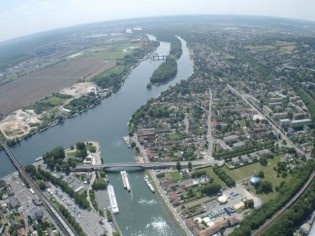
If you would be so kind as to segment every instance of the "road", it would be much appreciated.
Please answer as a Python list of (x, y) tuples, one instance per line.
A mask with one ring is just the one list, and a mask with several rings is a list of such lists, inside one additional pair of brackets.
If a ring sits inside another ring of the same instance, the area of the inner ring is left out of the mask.
[(208, 122), (207, 120), (208, 126), (207, 138), (208, 144), (208, 149), (205, 158), (209, 163), (214, 162), (214, 159), (212, 155), (213, 151), (213, 144), (212, 127), (211, 123), (212, 109), (212, 100), (213, 98), (211, 89), (209, 87), (209, 105)]
[(56, 209), (50, 204), (49, 200), (38, 187), (28, 174), (24, 169), (24, 167), (19, 161), (11, 150), (7, 145), (6, 143), (2, 142), (1, 143), (5, 151), (21, 175), (34, 191), (42, 202), (48, 213), (54, 220), (58, 226), (63, 232), (65, 235), (70, 236), (75, 236), (74, 230), (72, 230), (72, 228), (63, 217), (62, 215), (58, 213)]
[(266, 221), (259, 229), (254, 232), (253, 236), (258, 236), (265, 232), (271, 225), (283, 215), (284, 215), (289, 208), (297, 201), (308, 188), (313, 181), (314, 181), (315, 173), (314, 171), (309, 178), (304, 184), (303, 186), (297, 194), (281, 209), (275, 214), (274, 213), (273, 217)]
[(287, 146), (292, 147), (299, 153), (306, 156), (308, 160), (309, 159), (311, 158), (309, 154), (307, 154), (301, 150), (291, 141), (280, 127), (267, 115), (266, 115), (256, 106), (247, 100), (249, 99), (246, 98), (246, 94), (242, 94), (230, 85), (227, 85), (230, 89), (233, 92), (238, 96), (247, 104), (257, 112), (257, 114), (258, 114), (266, 118), (272, 126), (274, 130), (275, 130), (280, 134), (282, 139), (286, 141)]

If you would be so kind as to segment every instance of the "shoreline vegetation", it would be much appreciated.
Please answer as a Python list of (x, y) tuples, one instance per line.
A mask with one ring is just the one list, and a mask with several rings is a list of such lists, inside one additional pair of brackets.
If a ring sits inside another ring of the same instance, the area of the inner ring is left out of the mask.
[[(12, 138), (8, 138), (4, 131), (0, 129), (0, 138), (6, 141), (9, 146), (11, 146), (33, 135), (38, 132), (42, 132), (51, 127), (63, 122), (65, 119), (74, 117), (81, 113), (86, 111), (101, 103), (102, 99), (110, 97), (114, 93), (118, 92), (124, 83), (130, 73), (137, 65), (150, 56), (159, 45), (159, 41), (149, 41), (141, 48), (137, 48), (133, 49), (132, 53), (126, 55), (121, 59), (117, 60), (117, 64), (113, 67), (92, 78), (91, 81), (97, 85), (95, 92), (90, 92), (77, 98), (71, 96), (58, 93), (55, 93), (25, 108), (22, 108), (22, 112), (28, 109), (32, 109), (38, 116), (42, 116), (43, 118), (41, 123), (36, 123), (32, 124), (29, 130), (25, 135)], [(84, 82), (81, 78), (76, 84)], [(59, 110), (61, 106), (63, 109)], [(2, 146), (0, 148), (1, 151)]]
[[(47, 187), (46, 182), (50, 182), (61, 189), (64, 193), (68, 194), (81, 209), (90, 211), (94, 209), (102, 217), (109, 222), (116, 221), (111, 217), (107, 217), (105, 211), (101, 208), (99, 206), (95, 196), (97, 190), (105, 190), (107, 187), (105, 171), (99, 171), (93, 172), (88, 180), (86, 180), (89, 185), (83, 192), (79, 192), (69, 185), (65, 180), (57, 177), (48, 170), (55, 171), (58, 173), (64, 173), (69, 174), (70, 168), (74, 168), (78, 164), (84, 163), (83, 160), (87, 157), (93, 157), (92, 163), (97, 164), (102, 164), (102, 160), (100, 144), (95, 141), (89, 141), (85, 142), (78, 142), (66, 149), (62, 147), (56, 147), (50, 151), (46, 152), (43, 156), (43, 161), (38, 163), (36, 162), (25, 167), (25, 169), (43, 192)], [(68, 209), (58, 202), (51, 200), (58, 211), (62, 214), (78, 235), (86, 235), (82, 228), (73, 218)], [(83, 182), (82, 175), (81, 174), (73, 174)], [(116, 225), (117, 232), (120, 232), (118, 226)], [(43, 163), (47, 165), (47, 167), (42, 167)]]
[(160, 33), (160, 32), (156, 34), (157, 40), (162, 41), (166, 41), (170, 43), (171, 44), (170, 48), (170, 52), (165, 61), (155, 70), (150, 78), (150, 86), (148, 85), (148, 89), (150, 89), (152, 83), (153, 84), (157, 84), (155, 85), (166, 83), (172, 80), (176, 77), (177, 73), (177, 60), (181, 57), (182, 53), (182, 47), (180, 39), (176, 36), (168, 33)]

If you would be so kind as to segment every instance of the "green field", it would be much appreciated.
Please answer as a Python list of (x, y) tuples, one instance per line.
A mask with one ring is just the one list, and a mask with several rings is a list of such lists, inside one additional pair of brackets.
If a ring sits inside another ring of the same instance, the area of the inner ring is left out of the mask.
[(206, 171), (208, 176), (214, 179), (214, 182), (217, 183), (221, 184), (222, 188), (226, 188), (228, 186), (212, 171), (214, 170), (210, 167), (206, 168), (204, 168), (196, 170), (196, 172), (204, 171), (204, 170)]
[[(262, 170), (263, 171), (265, 175), (264, 180), (269, 180), (272, 184), (274, 189), (277, 185), (278, 187), (282, 181), (289, 181), (290, 177), (290, 175), (288, 175), (285, 179), (281, 177), (277, 177), (277, 172), (272, 168), (276, 167), (280, 159), (283, 155), (279, 155), (277, 156), (276, 156), (272, 159), (268, 159), (268, 163), (267, 166), (263, 166), (258, 162), (242, 167), (235, 169), (232, 170), (228, 169), (225, 165), (223, 168), (226, 172), (229, 175), (237, 182), (248, 182), (250, 177), (254, 175), (258, 174), (258, 172)], [(274, 190), (274, 192), (267, 194), (257, 194), (260, 199), (264, 202), (266, 202), (270, 200), (276, 196), (277, 192)], [(255, 193), (255, 188), (249, 184), (248, 183), (248, 187), (250, 191)]]
[(177, 172), (173, 172), (169, 173), (170, 176), (173, 182), (176, 183), (183, 178), (181, 177), (179, 172), (175, 171)]
[(123, 72), (124, 68), (124, 66), (118, 65), (116, 66), (115, 66), (105, 71), (99, 75), (97, 76), (102, 76), (102, 77), (111, 75), (112, 74), (121, 74)]
[[(97, 57), (101, 57), (107, 59), (112, 59), (110, 60), (117, 59), (121, 59), (126, 55), (130, 54), (132, 52), (132, 48), (129, 47), (136, 47), (140, 45), (138, 45), (129, 43), (125, 43), (123, 44), (115, 44), (105, 47), (93, 49), (93, 51), (88, 51), (88, 54), (93, 53), (92, 55)], [(124, 51), (124, 49), (127, 49), (127, 51)]]
[(46, 99), (46, 101), (52, 105), (57, 106), (63, 104), (63, 103), (66, 99), (61, 98), (54, 96), (52, 96)]

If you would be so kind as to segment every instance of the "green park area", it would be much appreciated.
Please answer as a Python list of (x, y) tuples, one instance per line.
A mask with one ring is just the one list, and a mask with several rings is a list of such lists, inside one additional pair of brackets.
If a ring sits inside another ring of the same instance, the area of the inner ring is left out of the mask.
[(284, 181), (287, 181), (292, 177), (289, 175), (284, 178), (274, 169), (278, 167), (278, 163), (283, 154), (276, 156), (272, 159), (267, 159), (267, 164), (265, 167), (258, 162), (234, 169), (231, 170), (224, 165), (223, 170), (237, 182), (241, 182), (246, 184), (249, 191), (256, 193), (255, 188), (249, 184), (249, 178), (255, 175), (258, 175), (260, 171), (263, 171), (265, 177), (261, 180), (271, 181), (273, 188), (273, 192), (266, 194), (262, 193), (256, 195), (264, 202), (266, 202), (277, 196), (277, 191), (274, 189), (281, 184), (280, 183)]

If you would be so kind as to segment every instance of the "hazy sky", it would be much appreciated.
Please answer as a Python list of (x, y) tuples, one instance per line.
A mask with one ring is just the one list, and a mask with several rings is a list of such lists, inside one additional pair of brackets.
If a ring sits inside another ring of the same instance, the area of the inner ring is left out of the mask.
[(280, 17), (303, 19), (315, 21), (315, 0), (0, 0), (0, 26), (1, 30), (0, 37), (0, 41), (32, 33), (79, 24), (117, 19), (151, 16), (194, 14), (224, 14), (247, 15), (273, 16)]

